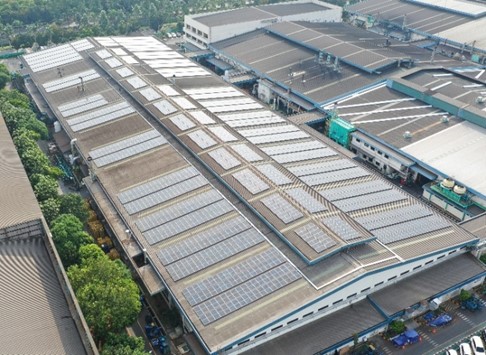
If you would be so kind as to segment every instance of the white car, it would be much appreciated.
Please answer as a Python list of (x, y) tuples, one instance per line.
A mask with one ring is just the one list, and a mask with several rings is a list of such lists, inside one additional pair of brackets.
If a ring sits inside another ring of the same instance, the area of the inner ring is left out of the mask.
[(446, 351), (446, 355), (458, 355), (458, 352), (457, 351), (453, 349), (450, 349)]
[(483, 342), (479, 336), (472, 336), (470, 340), (472, 350), (474, 355), (486, 355), (485, 352), (485, 348)]
[(460, 355), (473, 355), (473, 353), (471, 347), (468, 343), (461, 343), (459, 349)]

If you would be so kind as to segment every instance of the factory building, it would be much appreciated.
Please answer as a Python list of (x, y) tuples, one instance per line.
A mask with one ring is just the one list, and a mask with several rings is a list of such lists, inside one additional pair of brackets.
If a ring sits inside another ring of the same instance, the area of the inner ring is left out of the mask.
[[(461, 288), (469, 288), (483, 283), (486, 269), (475, 257), (480, 239), (388, 181), (374, 170), (355, 161), (353, 154), (306, 125), (297, 125), (239, 89), (152, 37), (96, 37), (66, 44), (24, 56), (25, 72), (33, 95), (45, 101), (72, 143), (72, 154), (88, 169), (90, 175), (83, 180), (132, 266), (152, 294), (160, 294), (181, 313), (187, 343), (195, 353), (272, 353), (281, 346), (291, 353), (308, 354), (332, 352), (352, 342), (353, 332), (362, 338), (384, 329), (393, 319), (412, 317), (458, 293)], [(308, 329), (322, 329), (319, 334)], [(332, 324), (334, 331), (325, 332)]]

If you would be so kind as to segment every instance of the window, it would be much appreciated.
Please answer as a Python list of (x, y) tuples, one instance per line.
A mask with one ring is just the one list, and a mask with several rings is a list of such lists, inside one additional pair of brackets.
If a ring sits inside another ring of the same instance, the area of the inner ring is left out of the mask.
[(414, 266), (413, 270), (416, 270), (422, 267), (423, 266), (419, 265), (415, 267)]
[(298, 319), (297, 318), (292, 320), (288, 322), (287, 321), (287, 325), (288, 325), (297, 321)]
[(376, 284), (375, 283), (375, 287), (376, 287), (384, 283), (382, 280), (381, 282), (380, 282)]
[(373, 158), (371, 157), (369, 157), (368, 160), (369, 162), (373, 162)]
[(375, 148), (373, 147), (370, 148), (372, 149), (370, 150), (375, 151)]
[(369, 144), (368, 143), (364, 143), (365, 148), (366, 147), (369, 147)]
[(393, 280), (397, 278), (397, 276), (394, 276), (388, 279), (388, 281), (389, 281)]
[(359, 292), (363, 293), (367, 291), (370, 290), (370, 287), (368, 287), (364, 289)]
[(424, 264), (427, 265), (433, 262), (433, 260), (431, 260), (427, 262)]
[(275, 331), (283, 327), (283, 325), (280, 325), (276, 327), (271, 329), (271, 331)]
[(353, 297), (357, 295), (357, 293), (355, 293), (350, 295), (346, 298), (348, 299)]
[(404, 275), (410, 272), (408, 271), (410, 270), (408, 270), (403, 272), (399, 275)]
[(389, 159), (389, 156), (386, 154), (384, 154), (384, 157), (387, 159)]
[(267, 333), (261, 333), (257, 335), (256, 334), (255, 339), (256, 339), (265, 335)]
[(445, 255), (442, 255), (438, 257), (437, 260), (441, 259), (445, 257)]
[(449, 252), (449, 256), (450, 255), (456, 252), (458, 250), (453, 250)]
[(204, 38), (208, 38), (208, 34), (204, 33), (203, 34)]
[(303, 318), (307, 317), (313, 314), (313, 312), (309, 312), (311, 313), (308, 313), (304, 315), (303, 314)]
[(339, 299), (341, 300), (338, 300), (334, 302), (333, 301), (333, 305), (335, 305), (343, 301), (343, 299)]
[(249, 339), (246, 340), (239, 343), (238, 342), (238, 346), (242, 345), (250, 341), (249, 340)]
[(318, 311), (321, 311), (329, 307), (327, 306), (329, 305), (326, 305), (318, 309)]
[(377, 161), (375, 161), (375, 165), (379, 167), (380, 167), (381, 164)]
[(361, 140), (359, 138), (355, 138), (357, 142), (361, 142)]
[(382, 152), (378, 150), (379, 151), (377, 151), (379, 155), (383, 155), (383, 153)]

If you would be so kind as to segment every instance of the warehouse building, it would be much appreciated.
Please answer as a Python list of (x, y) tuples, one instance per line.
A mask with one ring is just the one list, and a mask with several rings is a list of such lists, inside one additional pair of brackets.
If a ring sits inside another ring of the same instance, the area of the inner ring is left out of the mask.
[[(483, 283), (486, 270), (470, 252), (476, 249), (479, 239), (352, 159), (350, 154), (307, 126), (297, 126), (187, 58), (152, 37), (100, 37), (74, 42), (25, 56), (25, 72), (53, 111), (74, 146), (74, 152), (89, 168), (91, 176), (84, 181), (136, 271), (141, 275), (151, 293), (160, 293), (180, 311), (188, 343), (196, 353), (199, 345), (202, 353), (267, 353), (274, 343), (299, 345), (302, 353), (328, 352), (352, 342), (351, 329), (362, 338), (382, 329), (394, 318), (412, 316), (427, 309), (431, 298), (444, 300), (463, 289)], [(341, 331), (307, 341), (301, 334), (308, 326), (328, 326), (330, 321)], [(348, 329), (349, 318), (342, 318), (343, 313), (361, 320)], [(410, 290), (401, 297), (392, 296), (403, 288)], [(135, 263), (142, 254), (147, 263)]]
[(2, 281), (0, 287), (0, 354), (58, 354), (77, 355), (98, 353), (61, 263), (26, 174), (4, 121), (0, 114), (0, 267), (2, 274)]
[(302, 0), (290, 2), (241, 8), (227, 11), (192, 15), (186, 15), (184, 21), (184, 32), (186, 41), (191, 44), (204, 50), (209, 44), (229, 38), (264, 27), (270, 24), (285, 21), (333, 22), (340, 22), (342, 15), (342, 9), (341, 7), (316, 0)]

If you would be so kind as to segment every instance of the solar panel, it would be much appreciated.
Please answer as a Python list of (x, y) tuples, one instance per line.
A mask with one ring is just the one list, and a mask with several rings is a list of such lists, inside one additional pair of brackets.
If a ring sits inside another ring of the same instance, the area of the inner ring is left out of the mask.
[(183, 91), (190, 95), (196, 94), (194, 95), (209, 93), (217, 93), (234, 92), (238, 92), (237, 90), (229, 86), (212, 86), (208, 87), (201, 87), (186, 89)]
[(264, 251), (218, 273), (203, 280), (189, 286), (183, 290), (183, 294), (191, 306), (194, 306), (209, 299), (265, 272), (279, 265), (283, 264), (286, 260), (276, 249), (272, 248)]
[(314, 223), (308, 223), (298, 228), (294, 232), (301, 238), (313, 249), (318, 253), (320, 253), (336, 245), (336, 241), (328, 235)]
[(198, 100), (216, 99), (219, 98), (228, 98), (240, 96), (244, 96), (244, 94), (236, 90), (230, 90), (232, 91), (220, 92), (200, 93), (194, 93), (190, 95), (193, 99)]
[(166, 100), (162, 100), (153, 104), (163, 115), (168, 115), (178, 111), (173, 105)]
[(44, 89), (48, 93), (56, 91), (77, 85), (81, 85), (81, 78), (84, 83), (91, 81), (100, 77), (98, 73), (92, 69), (85, 71), (81, 72), (71, 75), (60, 78), (43, 84)]
[(166, 268), (173, 280), (177, 281), (235, 255), (264, 241), (264, 238), (254, 229), (252, 228), (195, 253), (187, 257), (177, 261), (167, 266)]
[(75, 132), (95, 126), (104, 123), (126, 116), (135, 112), (135, 109), (126, 102), (123, 102), (113, 105), (94, 111), (88, 113), (74, 118), (68, 119), (67, 122), (70, 126), (73, 131)]
[(199, 175), (180, 182), (153, 193), (149, 195), (124, 204), (126, 210), (131, 215), (155, 206), (190, 192), (208, 184), (208, 181), (203, 177)]
[(107, 102), (102, 95), (97, 94), (92, 96), (87, 97), (80, 100), (74, 101), (64, 105), (58, 106), (59, 111), (61, 112), (62, 116), (67, 117), (77, 114), (105, 105)]
[(252, 99), (247, 97), (241, 97), (243, 98), (223, 99), (218, 99), (199, 101), (200, 104), (207, 108), (225, 106), (236, 106), (241, 105), (252, 104), (256, 102)]
[(115, 54), (120, 56), (127, 55), (127, 54), (124, 49), (120, 48), (113, 48), (112, 50)]
[(369, 176), (369, 173), (363, 169), (359, 167), (355, 167), (353, 168), (325, 173), (311, 175), (305, 176), (300, 177), (301, 180), (311, 186), (313, 186), (335, 182), (343, 181), (352, 179), (360, 177)]
[(201, 130), (197, 130), (199, 131), (192, 132), (186, 135), (202, 149), (205, 149), (215, 145), (216, 141), (212, 138), (205, 132)]
[(159, 93), (158, 93), (152, 88), (150, 87), (139, 91), (140, 94), (148, 101), (153, 101), (162, 97)]
[(451, 227), (451, 224), (438, 216), (433, 215), (428, 217), (419, 218), (406, 222), (389, 226), (384, 228), (374, 230), (373, 233), (382, 243), (387, 244), (418, 236), (423, 234), (432, 232), (449, 227)]
[(315, 159), (323, 158), (338, 155), (335, 151), (325, 148), (320, 149), (312, 150), (302, 152), (290, 153), (277, 155), (273, 155), (272, 158), (279, 163), (283, 164), (285, 163), (289, 163), (301, 161), (305, 161)]
[(318, 191), (318, 193), (330, 201), (335, 201), (345, 199), (370, 193), (388, 190), (391, 190), (392, 187), (380, 180), (374, 180), (340, 187), (336, 187), (331, 189)]
[(219, 319), (280, 289), (301, 278), (301, 274), (287, 262), (227, 291), (212, 298), (202, 303), (195, 306), (194, 310), (198, 317), (205, 326)]
[(248, 129), (242, 129), (238, 130), (238, 134), (239, 133), (245, 137), (250, 137), (277, 134), (299, 131), (301, 130), (297, 127), (293, 125), (284, 125), (282, 126), (277, 126), (264, 128)]
[(168, 119), (182, 131), (184, 131), (192, 128), (196, 126), (188, 117), (183, 114), (179, 114)]
[(295, 131), (297, 132), (293, 132), (278, 134), (266, 135), (251, 137), (247, 139), (254, 144), (264, 144), (277, 142), (295, 140), (309, 137), (310, 136), (306, 133), (302, 131)]
[(154, 138), (145, 142), (134, 145), (114, 153), (94, 160), (98, 167), (102, 167), (106, 165), (114, 163), (136, 155), (160, 146), (168, 142), (162, 136)]
[(245, 144), (233, 144), (235, 145), (231, 145), (231, 149), (232, 149), (239, 155), (244, 159), (249, 162), (261, 161), (263, 158), (249, 147)]
[(124, 56), (119, 57), (128, 64), (136, 64), (140, 63), (132, 56), (128, 55)]
[(288, 224), (304, 216), (299, 210), (298, 210), (289, 202), (277, 193), (274, 193), (260, 200), (270, 211), (280, 219), (283, 223)]
[(111, 57), (112, 57), (112, 55), (108, 50), (104, 49), (98, 51), (96, 51), (96, 54), (99, 58), (104, 59)]
[(237, 141), (238, 139), (226, 129), (223, 127), (218, 126), (216, 127), (209, 127), (208, 129), (215, 135), (223, 142), (226, 142)]
[(226, 214), (233, 211), (233, 207), (225, 200), (221, 200), (212, 204), (170, 221), (151, 230), (144, 232), (143, 235), (147, 241), (151, 245), (175, 236)]
[(262, 164), (255, 167), (260, 171), (260, 172), (275, 184), (279, 186), (287, 184), (292, 183), (292, 180), (271, 164)]
[(45, 70), (50, 69), (78, 61), (83, 59), (75, 49), (69, 44), (66, 44), (43, 50), (38, 52), (26, 55), (24, 57), (25, 60), (30, 67), (33, 72), (39, 72)]
[(419, 205), (413, 205), (369, 215), (355, 218), (362, 226), (369, 230), (372, 230), (385, 227), (390, 225), (397, 224), (416, 219), (432, 215), (432, 212), (423, 207)]
[(263, 111), (259, 111), (243, 112), (239, 113), (223, 114), (218, 115), (219, 118), (225, 122), (229, 122), (235, 120), (243, 120), (261, 118), (263, 118), (280, 117), (267, 110)]
[(141, 232), (145, 232), (161, 225), (175, 219), (223, 199), (221, 195), (215, 190), (210, 190), (176, 203), (141, 218), (136, 221), (136, 225)]
[(158, 87), (162, 92), (165, 95), (170, 97), (171, 96), (177, 96), (181, 94), (172, 87), (173, 86), (167, 85), (159, 85)]
[(191, 167), (187, 167), (168, 174), (162, 176), (150, 181), (129, 189), (122, 192), (118, 195), (118, 198), (122, 204), (124, 204), (142, 197), (147, 196), (155, 192), (170, 186), (178, 183), (182, 181), (193, 177), (200, 174), (195, 168)]
[(241, 162), (228, 152), (225, 148), (221, 147), (209, 152), (208, 155), (220, 165), (223, 169), (228, 170), (240, 165), (241, 165)]
[(190, 109), (196, 108), (196, 106), (191, 102), (187, 99), (183, 97), (173, 97), (172, 100), (180, 107), (185, 110)]
[(322, 148), (326, 148), (325, 144), (315, 140), (311, 140), (313, 141), (308, 141), (299, 143), (287, 144), (265, 147), (261, 148), (265, 153), (271, 156), (281, 154), (292, 153)]
[(205, 113), (202, 111), (192, 111), (188, 113), (194, 118), (201, 124), (204, 125), (217, 123), (214, 120)]
[(235, 120), (231, 120), (227, 122), (228, 126), (235, 128), (242, 127), (246, 127), (272, 124), (285, 122), (285, 120), (277, 116), (273, 116), (275, 117), (269, 117), (250, 119)]
[(80, 40), (73, 42), (70, 43), (73, 48), (78, 52), (93, 48), (94, 48), (94, 46), (91, 42), (86, 39), (81, 39), (83, 40)]
[(116, 58), (109, 58), (104, 61), (111, 67), (109, 68), (114, 68), (124, 65)]
[(116, 72), (123, 78), (125, 78), (129, 76), (134, 75), (134, 72), (129, 69), (125, 67), (116, 70)]
[(255, 195), (268, 189), (270, 187), (249, 169), (245, 169), (232, 174), (235, 179), (252, 194)]
[(293, 189), (285, 190), (285, 192), (295, 200), (299, 204), (311, 213), (315, 213), (322, 212), (327, 210), (326, 206), (302, 188), (295, 188)]
[(364, 195), (358, 196), (343, 200), (335, 201), (333, 204), (345, 212), (349, 212), (358, 210), (377, 206), (389, 203), (403, 200), (407, 199), (407, 196), (397, 190), (386, 190)]
[(147, 83), (139, 77), (137, 76), (129, 78), (126, 81), (135, 89), (139, 89), (143, 87), (147, 86)]
[(262, 105), (261, 105), (257, 103), (250, 103), (246, 104), (235, 105), (221, 106), (209, 107), (207, 108), (210, 112), (217, 113), (227, 112), (238, 111), (245, 111), (262, 108)]
[(321, 220), (326, 226), (340, 238), (343, 240), (348, 241), (359, 238), (363, 237), (363, 235), (353, 228), (349, 223), (338, 216), (334, 216), (332, 217), (328, 217)]
[[(295, 166), (297, 167), (290, 167), (287, 169), (294, 174), (299, 177), (316, 174), (353, 168), (357, 166), (353, 161), (346, 159), (338, 159), (335, 160), (310, 164)], [(300, 154), (308, 154), (311, 152), (302, 152)]]
[(242, 216), (237, 216), (208, 229), (193, 236), (182, 240), (181, 241), (163, 248), (159, 251), (158, 256), (163, 265), (170, 264), (187, 256), (209, 247), (244, 231), (252, 227)]

